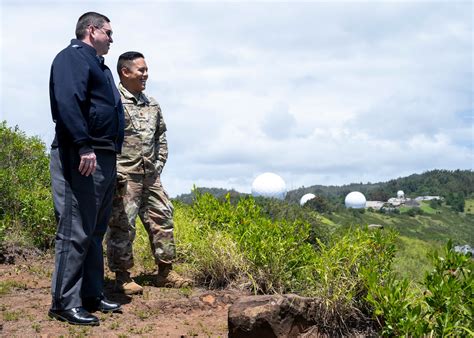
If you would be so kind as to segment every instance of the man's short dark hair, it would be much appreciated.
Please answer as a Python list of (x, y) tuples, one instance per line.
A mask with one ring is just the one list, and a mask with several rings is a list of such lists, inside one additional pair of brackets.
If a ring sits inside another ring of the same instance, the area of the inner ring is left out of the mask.
[(134, 60), (139, 58), (143, 58), (144, 60), (144, 56), (142, 53), (134, 51), (130, 51), (124, 53), (120, 55), (117, 64), (117, 71), (120, 77), (121, 73), (121, 69), (124, 67), (128, 68), (128, 63)]
[(87, 29), (90, 26), (94, 26), (98, 28), (102, 28), (105, 22), (111, 22), (106, 16), (95, 12), (87, 12), (80, 16), (77, 23), (76, 28), (75, 34), (77, 39), (81, 40), (85, 38)]

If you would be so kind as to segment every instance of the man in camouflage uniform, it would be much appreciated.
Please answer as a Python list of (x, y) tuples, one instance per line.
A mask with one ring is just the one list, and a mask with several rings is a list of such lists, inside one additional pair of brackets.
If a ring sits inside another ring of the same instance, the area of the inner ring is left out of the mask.
[(121, 154), (117, 160), (117, 183), (112, 216), (109, 226), (107, 238), (107, 254), (109, 267), (116, 275), (116, 290), (128, 294), (143, 293), (143, 288), (131, 279), (129, 271), (134, 266), (132, 246), (135, 235), (136, 216), (139, 216), (148, 234), (152, 251), (158, 267), (157, 286), (180, 287), (189, 286), (191, 281), (180, 276), (172, 270), (172, 262), (175, 257), (175, 248), (173, 232), (173, 207), (161, 183), (160, 176), (168, 156), (168, 149), (165, 131), (166, 127), (159, 104), (143, 92), (148, 78), (148, 70), (143, 54), (136, 52), (126, 52), (119, 57), (117, 68), (120, 79), (119, 90), (125, 113), (125, 138)]

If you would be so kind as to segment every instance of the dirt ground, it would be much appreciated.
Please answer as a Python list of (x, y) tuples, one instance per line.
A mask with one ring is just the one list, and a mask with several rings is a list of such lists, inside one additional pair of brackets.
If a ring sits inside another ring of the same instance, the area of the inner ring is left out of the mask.
[(143, 295), (126, 296), (113, 292), (112, 274), (107, 273), (105, 293), (108, 298), (123, 304), (123, 313), (108, 314), (96, 313), (101, 322), (100, 326), (92, 327), (71, 325), (51, 319), (47, 315), (51, 300), (50, 285), (54, 259), (52, 255), (15, 248), (4, 252), (0, 264), (0, 337), (49, 337), (72, 336), (79, 337), (90, 336), (113, 337), (190, 337), (194, 336), (205, 337), (227, 337), (227, 315), (229, 306), (241, 295), (238, 290), (209, 290), (201, 288), (177, 289), (159, 288), (147, 285), (151, 276), (140, 275), (138, 280), (145, 285)]

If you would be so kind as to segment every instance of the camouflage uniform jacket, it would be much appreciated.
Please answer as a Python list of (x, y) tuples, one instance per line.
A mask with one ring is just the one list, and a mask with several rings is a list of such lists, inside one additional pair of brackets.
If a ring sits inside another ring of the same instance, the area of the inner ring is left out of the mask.
[(160, 107), (157, 101), (141, 92), (137, 98), (126, 89), (120, 83), (118, 87), (123, 105), (124, 109), (125, 125), (125, 138), (121, 154), (117, 158), (117, 168), (118, 176), (123, 176), (128, 173), (133, 174), (160, 174), (166, 162), (168, 155), (168, 149), (166, 137), (166, 127)]

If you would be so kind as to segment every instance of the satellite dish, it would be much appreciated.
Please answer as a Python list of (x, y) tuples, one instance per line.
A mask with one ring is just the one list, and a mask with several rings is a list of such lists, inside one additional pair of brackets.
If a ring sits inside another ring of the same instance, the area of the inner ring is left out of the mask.
[(308, 194), (303, 195), (300, 200), (300, 205), (302, 206), (308, 201), (316, 197), (317, 196), (311, 193), (306, 193)]
[(365, 208), (366, 203), (366, 199), (364, 195), (357, 191), (353, 191), (355, 192), (351, 192), (346, 196), (345, 200), (345, 204), (346, 208), (351, 208), (358, 209)]
[(397, 193), (397, 198), (401, 199), (404, 198), (404, 192), (401, 190), (400, 189)]
[(253, 197), (261, 196), (270, 198), (274, 198), (283, 200), (287, 193), (285, 181), (278, 175), (273, 173), (268, 172), (260, 175), (256, 177), (252, 184), (251, 190)]

